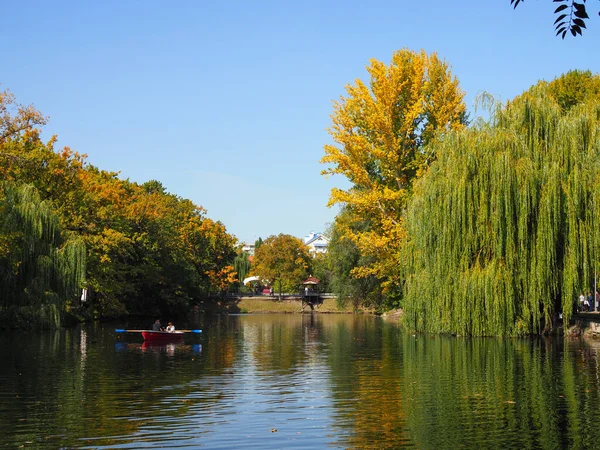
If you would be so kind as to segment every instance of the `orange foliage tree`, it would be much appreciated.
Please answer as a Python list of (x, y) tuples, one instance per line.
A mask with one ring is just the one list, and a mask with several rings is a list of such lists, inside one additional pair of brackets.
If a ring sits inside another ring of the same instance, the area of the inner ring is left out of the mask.
[[(39, 131), (34, 127), (44, 124), (46, 119), (33, 108), (18, 105), (10, 93), (0, 93), (0, 177), (5, 181), (16, 182), (34, 186), (42, 199), (50, 202), (58, 215), (62, 229), (82, 239), (87, 247), (87, 269), (85, 285), (91, 293), (88, 297), (94, 316), (115, 316), (127, 314), (158, 314), (163, 311), (183, 311), (208, 293), (214, 283), (208, 274), (219, 274), (222, 284), (231, 278), (229, 268), (235, 256), (236, 238), (228, 233), (224, 225), (206, 217), (206, 211), (192, 202), (167, 192), (160, 182), (153, 180), (142, 184), (120, 179), (118, 173), (105, 171), (88, 164), (85, 156), (67, 148), (57, 151), (54, 147), (57, 138), (53, 137), (47, 142), (42, 142)], [(10, 251), (10, 237), (0, 235), (0, 248), (3, 253)]]

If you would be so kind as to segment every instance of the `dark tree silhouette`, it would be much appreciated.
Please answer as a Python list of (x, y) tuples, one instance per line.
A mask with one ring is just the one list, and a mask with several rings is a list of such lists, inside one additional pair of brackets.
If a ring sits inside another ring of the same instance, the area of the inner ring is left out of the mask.
[[(554, 3), (561, 3), (554, 11), (557, 17), (554, 23), (555, 26), (556, 36), (561, 36), (563, 40), (569, 32), (572, 36), (582, 35), (582, 29), (588, 28), (586, 26), (585, 20), (589, 19), (585, 4), (586, 0), (582, 0), (582, 2), (577, 2), (574, 0), (553, 0)], [(515, 8), (525, 0), (511, 0), (510, 3)]]

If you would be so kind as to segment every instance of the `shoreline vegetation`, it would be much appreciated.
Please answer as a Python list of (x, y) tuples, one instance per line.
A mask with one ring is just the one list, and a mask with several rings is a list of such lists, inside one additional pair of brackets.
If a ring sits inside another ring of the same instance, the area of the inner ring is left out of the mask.
[(319, 292), (330, 292), (349, 303), (344, 307), (331, 297), (314, 309), (320, 313), (369, 313), (378, 315), (401, 308), (403, 313), (392, 313), (408, 331), (461, 336), (501, 336), (571, 335), (589, 327), (578, 311), (578, 298), (596, 290), (596, 267), (600, 261), (600, 234), (595, 209), (600, 193), (600, 75), (574, 70), (550, 82), (541, 81), (513, 99), (501, 104), (490, 97), (480, 99), (490, 118), (470, 121), (457, 80), (438, 55), (404, 49), (394, 53), (389, 66), (373, 59), (367, 68), (372, 82), (356, 81), (334, 105), (330, 134), (334, 144), (325, 146), (323, 175), (344, 175), (350, 182), (348, 190), (332, 189), (329, 204), (342, 206), (328, 232), (327, 252), (312, 254), (303, 240), (283, 233), (255, 241), (253, 260), (222, 222), (208, 218), (205, 208), (170, 192), (156, 179), (139, 184), (89, 164), (84, 155), (67, 148), (56, 150), (56, 136), (44, 143), (39, 129), (47, 120), (32, 107), (20, 106), (9, 91), (0, 92), (0, 187), (0, 327), (49, 329), (84, 321), (155, 315), (183, 316), (193, 309), (231, 313), (298, 313), (303, 311), (301, 298), (211, 298), (212, 294), (246, 291), (244, 280), (261, 281), (247, 292), (295, 292), (297, 286), (319, 284)]

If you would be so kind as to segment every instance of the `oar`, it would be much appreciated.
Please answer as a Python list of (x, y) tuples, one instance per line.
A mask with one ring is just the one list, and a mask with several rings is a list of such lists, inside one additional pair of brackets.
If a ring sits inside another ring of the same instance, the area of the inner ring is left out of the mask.
[(202, 333), (202, 330), (198, 329), (194, 330), (176, 330), (174, 331), (187, 332), (199, 334)]

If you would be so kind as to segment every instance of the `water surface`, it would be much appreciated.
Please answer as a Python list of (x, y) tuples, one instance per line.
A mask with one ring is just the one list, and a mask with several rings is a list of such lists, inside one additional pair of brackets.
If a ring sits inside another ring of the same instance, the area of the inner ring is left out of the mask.
[(204, 317), (185, 326), (203, 328), (203, 335), (192, 335), (183, 343), (147, 347), (138, 335), (120, 336), (114, 328), (141, 327), (145, 324), (97, 324), (42, 334), (0, 334), (0, 448), (258, 448), (262, 449), (325, 448), (597, 448), (600, 437), (600, 375), (597, 345), (576, 340), (550, 339), (474, 339), (406, 334), (398, 326), (370, 316), (316, 314), (310, 315), (249, 315)]

